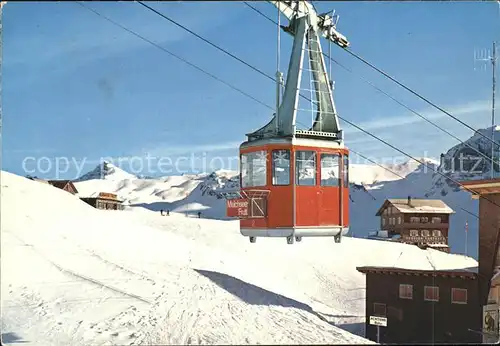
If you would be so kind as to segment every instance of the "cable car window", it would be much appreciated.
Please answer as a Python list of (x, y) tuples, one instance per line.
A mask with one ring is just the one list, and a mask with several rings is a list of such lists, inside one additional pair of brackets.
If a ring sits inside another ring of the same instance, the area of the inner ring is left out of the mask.
[(241, 181), (242, 187), (266, 186), (266, 165), (267, 151), (255, 151), (257, 152), (252, 152), (241, 155), (240, 172), (241, 170)]
[(321, 186), (339, 186), (340, 172), (340, 154), (321, 154), (320, 166), (320, 170)]
[(343, 186), (345, 187), (349, 187), (349, 157), (348, 155), (344, 155), (343, 158)]
[(272, 153), (273, 175), (272, 177), (273, 181), (273, 185), (290, 185), (290, 150), (274, 150)]
[(296, 151), (296, 184), (303, 186), (312, 186), (316, 185), (316, 156), (314, 151)]

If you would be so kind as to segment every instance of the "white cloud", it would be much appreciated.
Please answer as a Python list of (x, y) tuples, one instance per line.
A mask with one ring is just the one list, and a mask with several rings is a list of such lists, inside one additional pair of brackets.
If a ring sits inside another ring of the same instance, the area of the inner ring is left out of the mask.
[(179, 155), (195, 153), (210, 153), (223, 151), (228, 150), (238, 150), (241, 143), (241, 141), (231, 141), (229, 142), (213, 143), (209, 144), (187, 145), (181, 145), (163, 144), (154, 148), (147, 150), (142, 150), (142, 153), (137, 155), (147, 155), (161, 157)]
[[(415, 115), (410, 116), (404, 116), (386, 117), (360, 123), (352, 122), (367, 131), (370, 131), (378, 129), (391, 129), (395, 127), (408, 125), (425, 122), (425, 120)], [(446, 108), (443, 108), (449, 112), (449, 113), (458, 118), (462, 116), (467, 116), (481, 112), (489, 111), (491, 108), (491, 101), (477, 101), (471, 102), (462, 105)], [(437, 120), (448, 117), (448, 115), (437, 110), (426, 110), (428, 111), (417, 112), (431, 121), (435, 122)], [(346, 124), (343, 130), (347, 133), (359, 133), (360, 131), (354, 127)]]

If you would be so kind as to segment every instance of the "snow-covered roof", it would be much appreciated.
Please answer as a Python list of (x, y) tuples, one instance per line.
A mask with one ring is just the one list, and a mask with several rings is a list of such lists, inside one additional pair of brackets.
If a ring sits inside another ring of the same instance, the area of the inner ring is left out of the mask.
[(500, 178), (496, 178), (492, 179), (481, 179), (461, 182), (461, 190), (465, 190), (472, 193), (472, 199), (478, 199), (480, 195), (489, 194), (500, 194)]
[(417, 275), (426, 275), (439, 276), (454, 277), (458, 277), (466, 279), (476, 279), (478, 274), (477, 268), (468, 268), (436, 270), (422, 269), (411, 269), (395, 267), (362, 266), (364, 267), (357, 267), (356, 269), (360, 272), (365, 274), (370, 272), (382, 274), (383, 273), (401, 273)]
[(446, 203), (441, 200), (433, 199), (387, 199), (378, 211), (376, 215), (379, 216), (381, 215), (383, 211), (389, 204), (396, 208), (399, 212), (404, 213), (440, 213), (451, 214), (455, 212), (449, 207)]
[(432, 244), (433, 243), (429, 244), (425, 244), (425, 246), (433, 248), (445, 248), (450, 247), (446, 244), (439, 243), (435, 244)]
[(497, 284), (498, 279), (500, 279), (500, 271), (497, 271), (493, 276), (491, 280), (490, 280), (492, 284)]

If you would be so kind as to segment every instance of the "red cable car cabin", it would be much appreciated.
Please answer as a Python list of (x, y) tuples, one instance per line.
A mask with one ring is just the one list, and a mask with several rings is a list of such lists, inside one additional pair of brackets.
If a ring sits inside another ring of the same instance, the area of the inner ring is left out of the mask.
[[(347, 39), (336, 30), (334, 21), (326, 15), (317, 15), (312, 5), (305, 1), (297, 2), (278, 1), (272, 3), (289, 19), (289, 25), (282, 28), (294, 38), (283, 97), (280, 104), (282, 80), (281, 72), (277, 72), (277, 112), (270, 122), (247, 136), (248, 140), (240, 146), (241, 165), (240, 176), (240, 190), (231, 196), (227, 194), (227, 215), (240, 218), (240, 232), (254, 243), (257, 237), (286, 237), (289, 244), (308, 236), (333, 236), (336, 242), (340, 242), (342, 236), (348, 232), (349, 187), (348, 182), (348, 151), (343, 144), (343, 138), (333, 99), (332, 88), (321, 49), (320, 35), (343, 47), (349, 46)], [(303, 110), (299, 103), (302, 69), (306, 51), (308, 55), (310, 78), (311, 107), (308, 111), (314, 119), (310, 129), (297, 129), (297, 112)]]
[(288, 243), (293, 243), (294, 238), (299, 242), (303, 236), (334, 236), (336, 242), (340, 242), (340, 238), (348, 232), (349, 216), (348, 149), (337, 142), (323, 140), (299, 138), (289, 139), (282, 138), (278, 139), (266, 139), (243, 143), (240, 147), (241, 172), (240, 177), (240, 199), (228, 200), (228, 216), (236, 216), (240, 218), (240, 231), (242, 235), (250, 237), (250, 242), (255, 242), (256, 237), (287, 237)]

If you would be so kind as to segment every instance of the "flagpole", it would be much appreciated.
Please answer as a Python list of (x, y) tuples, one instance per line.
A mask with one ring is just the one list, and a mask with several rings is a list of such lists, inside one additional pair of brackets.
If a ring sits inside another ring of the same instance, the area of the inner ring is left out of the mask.
[(465, 228), (465, 256), (467, 256), (467, 246), (468, 230), (468, 222), (466, 219)]

